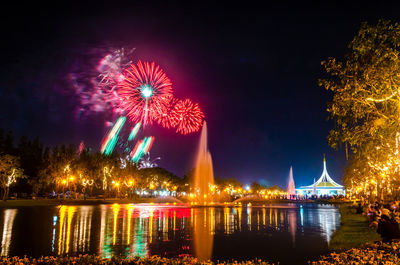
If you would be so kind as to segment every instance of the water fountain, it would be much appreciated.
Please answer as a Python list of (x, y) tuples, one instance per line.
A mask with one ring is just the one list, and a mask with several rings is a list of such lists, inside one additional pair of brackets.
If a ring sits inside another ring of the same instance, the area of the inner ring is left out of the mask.
[(288, 199), (292, 199), (296, 197), (295, 185), (293, 177), (293, 170), (291, 165), (290, 170), (288, 183), (287, 192), (287, 197)]
[(195, 201), (200, 203), (205, 204), (212, 201), (212, 191), (214, 183), (213, 167), (211, 155), (208, 149), (207, 140), (207, 126), (205, 121), (202, 128), (200, 140), (197, 152), (195, 167), (195, 172), (193, 182)]

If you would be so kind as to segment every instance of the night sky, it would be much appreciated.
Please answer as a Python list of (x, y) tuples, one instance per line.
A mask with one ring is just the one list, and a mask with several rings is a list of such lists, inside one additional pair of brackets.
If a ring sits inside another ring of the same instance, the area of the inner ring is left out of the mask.
[[(263, 184), (286, 186), (290, 166), (293, 165), (295, 185), (308, 185), (322, 173), (322, 156), (326, 153), (330, 175), (339, 182), (346, 164), (344, 150), (336, 151), (329, 147), (326, 138), (334, 123), (327, 119), (326, 104), (332, 95), (316, 83), (325, 76), (321, 61), (330, 57), (343, 58), (349, 44), (363, 20), (374, 24), (381, 18), (399, 21), (398, 6), (383, 4), (348, 4), (340, 6), (326, 3), (279, 4), (259, 5), (246, 0), (235, 6), (232, 1), (219, 4), (201, 1), (183, 4), (146, 1), (119, 3), (113, 1), (78, 4), (69, 2), (58, 2), (52, 6), (37, 4), (2, 7), (2, 47), (0, 88), (1, 128), (13, 131), (16, 136), (27, 135), (32, 138), (38, 135), (45, 145), (76, 144), (83, 140), (88, 147), (99, 149), (100, 142), (107, 130), (104, 123), (115, 118), (110, 112), (86, 113), (77, 117), (76, 110), (80, 102), (69, 80), (71, 72), (83, 70), (87, 74), (99, 58), (98, 51), (111, 47), (134, 47), (133, 60), (153, 60), (162, 67), (174, 84), (175, 95), (180, 98), (190, 98), (199, 103), (206, 116), (209, 136), (209, 146), (213, 159), (215, 176), (237, 178), (246, 184), (256, 180)], [(154, 125), (145, 132), (156, 137), (151, 153), (152, 157), (161, 156), (159, 165), (181, 176), (193, 167), (194, 154), (198, 143), (199, 133), (183, 136)]]

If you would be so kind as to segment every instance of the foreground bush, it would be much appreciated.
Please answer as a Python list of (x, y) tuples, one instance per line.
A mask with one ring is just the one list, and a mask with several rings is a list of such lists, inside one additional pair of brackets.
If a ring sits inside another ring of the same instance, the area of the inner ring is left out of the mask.
[[(80, 264), (87, 265), (91, 264), (95, 265), (99, 264), (106, 265), (164, 265), (168, 264), (179, 265), (214, 265), (218, 264), (227, 265), (272, 265), (272, 264), (261, 260), (239, 261), (216, 263), (209, 261), (205, 262), (201, 262), (195, 258), (188, 257), (178, 258), (163, 258), (156, 256), (148, 258), (127, 258), (114, 257), (110, 259), (104, 259), (95, 255), (80, 255), (76, 257), (59, 257), (21, 258), (17, 257), (7, 258), (0, 258), (0, 264), (19, 265), (31, 264), (38, 265), (59, 265)], [(348, 264), (359, 265), (364, 264), (375, 265), (382, 264), (389, 265), (400, 264), (400, 242), (388, 244), (382, 243), (368, 244), (361, 248), (354, 248), (344, 252), (338, 253), (332, 253), (329, 255), (323, 256), (319, 261), (308, 262), (313, 265), (341, 265)]]
[(344, 252), (338, 253), (331, 253), (330, 255), (324, 256), (318, 261), (310, 262), (310, 264), (315, 265), (327, 265), (336, 264), (334, 265), (349, 264), (371, 264), (369, 265), (382, 264), (388, 265), (395, 264), (400, 264), (400, 242), (392, 243), (383, 243), (379, 242), (374, 244), (367, 244), (362, 248), (354, 248)]
[[(201, 262), (195, 258), (188, 257), (180, 258), (164, 258), (156, 256), (148, 258), (127, 258), (114, 257), (110, 259), (104, 259), (95, 255), (80, 255), (76, 257), (52, 257), (30, 258), (25, 257), (23, 258), (16, 257), (8, 258), (0, 258), (0, 264), (19, 265), (31, 264), (40, 265), (62, 265), (79, 264), (88, 265), (90, 264), (95, 265), (99, 264), (104, 265), (163, 265), (169, 264), (178, 265), (212, 265), (216, 264), (210, 261), (205, 262)], [(226, 264), (249, 265), (253, 264), (258, 265), (271, 265), (273, 264), (260, 260), (254, 260), (250, 261), (217, 263), (220, 264)]]

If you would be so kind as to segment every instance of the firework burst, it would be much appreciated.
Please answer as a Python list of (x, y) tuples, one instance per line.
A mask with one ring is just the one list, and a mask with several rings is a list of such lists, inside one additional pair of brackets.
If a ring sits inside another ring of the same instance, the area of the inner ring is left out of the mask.
[[(123, 115), (123, 111), (119, 107), (120, 98), (116, 92), (116, 85), (124, 79), (123, 70), (129, 66), (132, 62), (131, 57), (135, 49), (128, 49), (122, 48), (118, 49), (108, 48), (99, 48), (87, 51), (75, 62), (67, 77), (79, 101), (75, 111), (78, 118), (95, 113), (107, 112), (111, 110), (113, 114)], [(98, 57), (99, 60), (88, 59), (86, 55)]]
[(156, 162), (157, 160), (161, 160), (160, 156), (154, 159), (151, 159), (150, 154), (150, 152), (149, 152), (141, 158), (138, 164), (138, 169), (151, 168), (157, 167), (159, 165)]
[(179, 118), (175, 110), (175, 106), (178, 101), (178, 99), (174, 98), (171, 96), (167, 96), (165, 99), (160, 102), (160, 106), (158, 107), (157, 122), (162, 126), (169, 129), (170, 128), (175, 128), (177, 124)]
[(144, 62), (139, 61), (136, 65), (132, 65), (124, 71), (124, 79), (117, 85), (117, 92), (121, 100), (120, 107), (124, 109), (131, 120), (135, 122), (141, 122), (145, 125), (154, 121), (157, 120), (161, 112), (160, 108), (170, 95), (172, 98), (172, 84), (170, 80), (159, 66), (154, 63)]
[(183, 134), (188, 134), (197, 131), (201, 128), (204, 117), (204, 115), (199, 106), (198, 103), (193, 103), (189, 98), (184, 100), (180, 100), (176, 103), (173, 111), (176, 118), (176, 131)]

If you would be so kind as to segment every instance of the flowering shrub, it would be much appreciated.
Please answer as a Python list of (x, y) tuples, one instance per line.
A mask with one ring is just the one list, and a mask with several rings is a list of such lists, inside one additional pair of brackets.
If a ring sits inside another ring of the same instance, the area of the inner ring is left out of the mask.
[[(94, 265), (155, 265), (164, 265), (168, 264), (177, 265), (216, 265), (216, 263), (210, 261), (202, 262), (193, 257), (173, 258), (163, 258), (158, 256), (154, 256), (147, 258), (138, 258), (140, 257), (131, 258), (113, 257), (110, 259), (105, 259), (98, 256), (85, 254), (74, 257), (70, 256), (61, 257), (45, 256), (47, 257), (34, 258), (6, 257), (0, 258), (0, 264), (15, 265), (26, 265), (30, 264), (39, 265), (69, 265), (73, 264)], [(250, 261), (243, 261), (223, 262), (218, 264), (229, 265), (227, 264), (244, 265), (271, 265), (273, 264), (260, 260), (254, 260)]]
[[(216, 263), (211, 261), (202, 262), (193, 257), (171, 258), (164, 258), (157, 256), (153, 256), (149, 258), (138, 258), (140, 257), (130, 258), (114, 257), (110, 259), (105, 259), (95, 255), (80, 255), (75, 257), (69, 256), (52, 257), (52, 256), (36, 258), (21, 257), (6, 257), (0, 258), (0, 264), (15, 265), (26, 265), (30, 264), (39, 265), (69, 265), (73, 264), (94, 265), (162, 265), (170, 264), (175, 265), (273, 265), (270, 263), (257, 259), (246, 261), (242, 261), (220, 262)], [(333, 252), (329, 255), (321, 257), (319, 261), (310, 261), (309, 264), (316, 265), (359, 265), (363, 264), (374, 265), (383, 264), (385, 265), (400, 264), (400, 242), (388, 244), (379, 242), (374, 244), (367, 244), (362, 248), (354, 248), (344, 252), (338, 253)]]
[(334, 252), (329, 255), (321, 257), (319, 261), (310, 262), (310, 264), (315, 265), (331, 265), (352, 264), (356, 265), (361, 264), (367, 264), (371, 265), (378, 264), (383, 264), (387, 265), (396, 264), (400, 264), (400, 242), (392, 243), (384, 243), (380, 242), (372, 244), (367, 244), (362, 248), (353, 248), (347, 251), (339, 253)]

